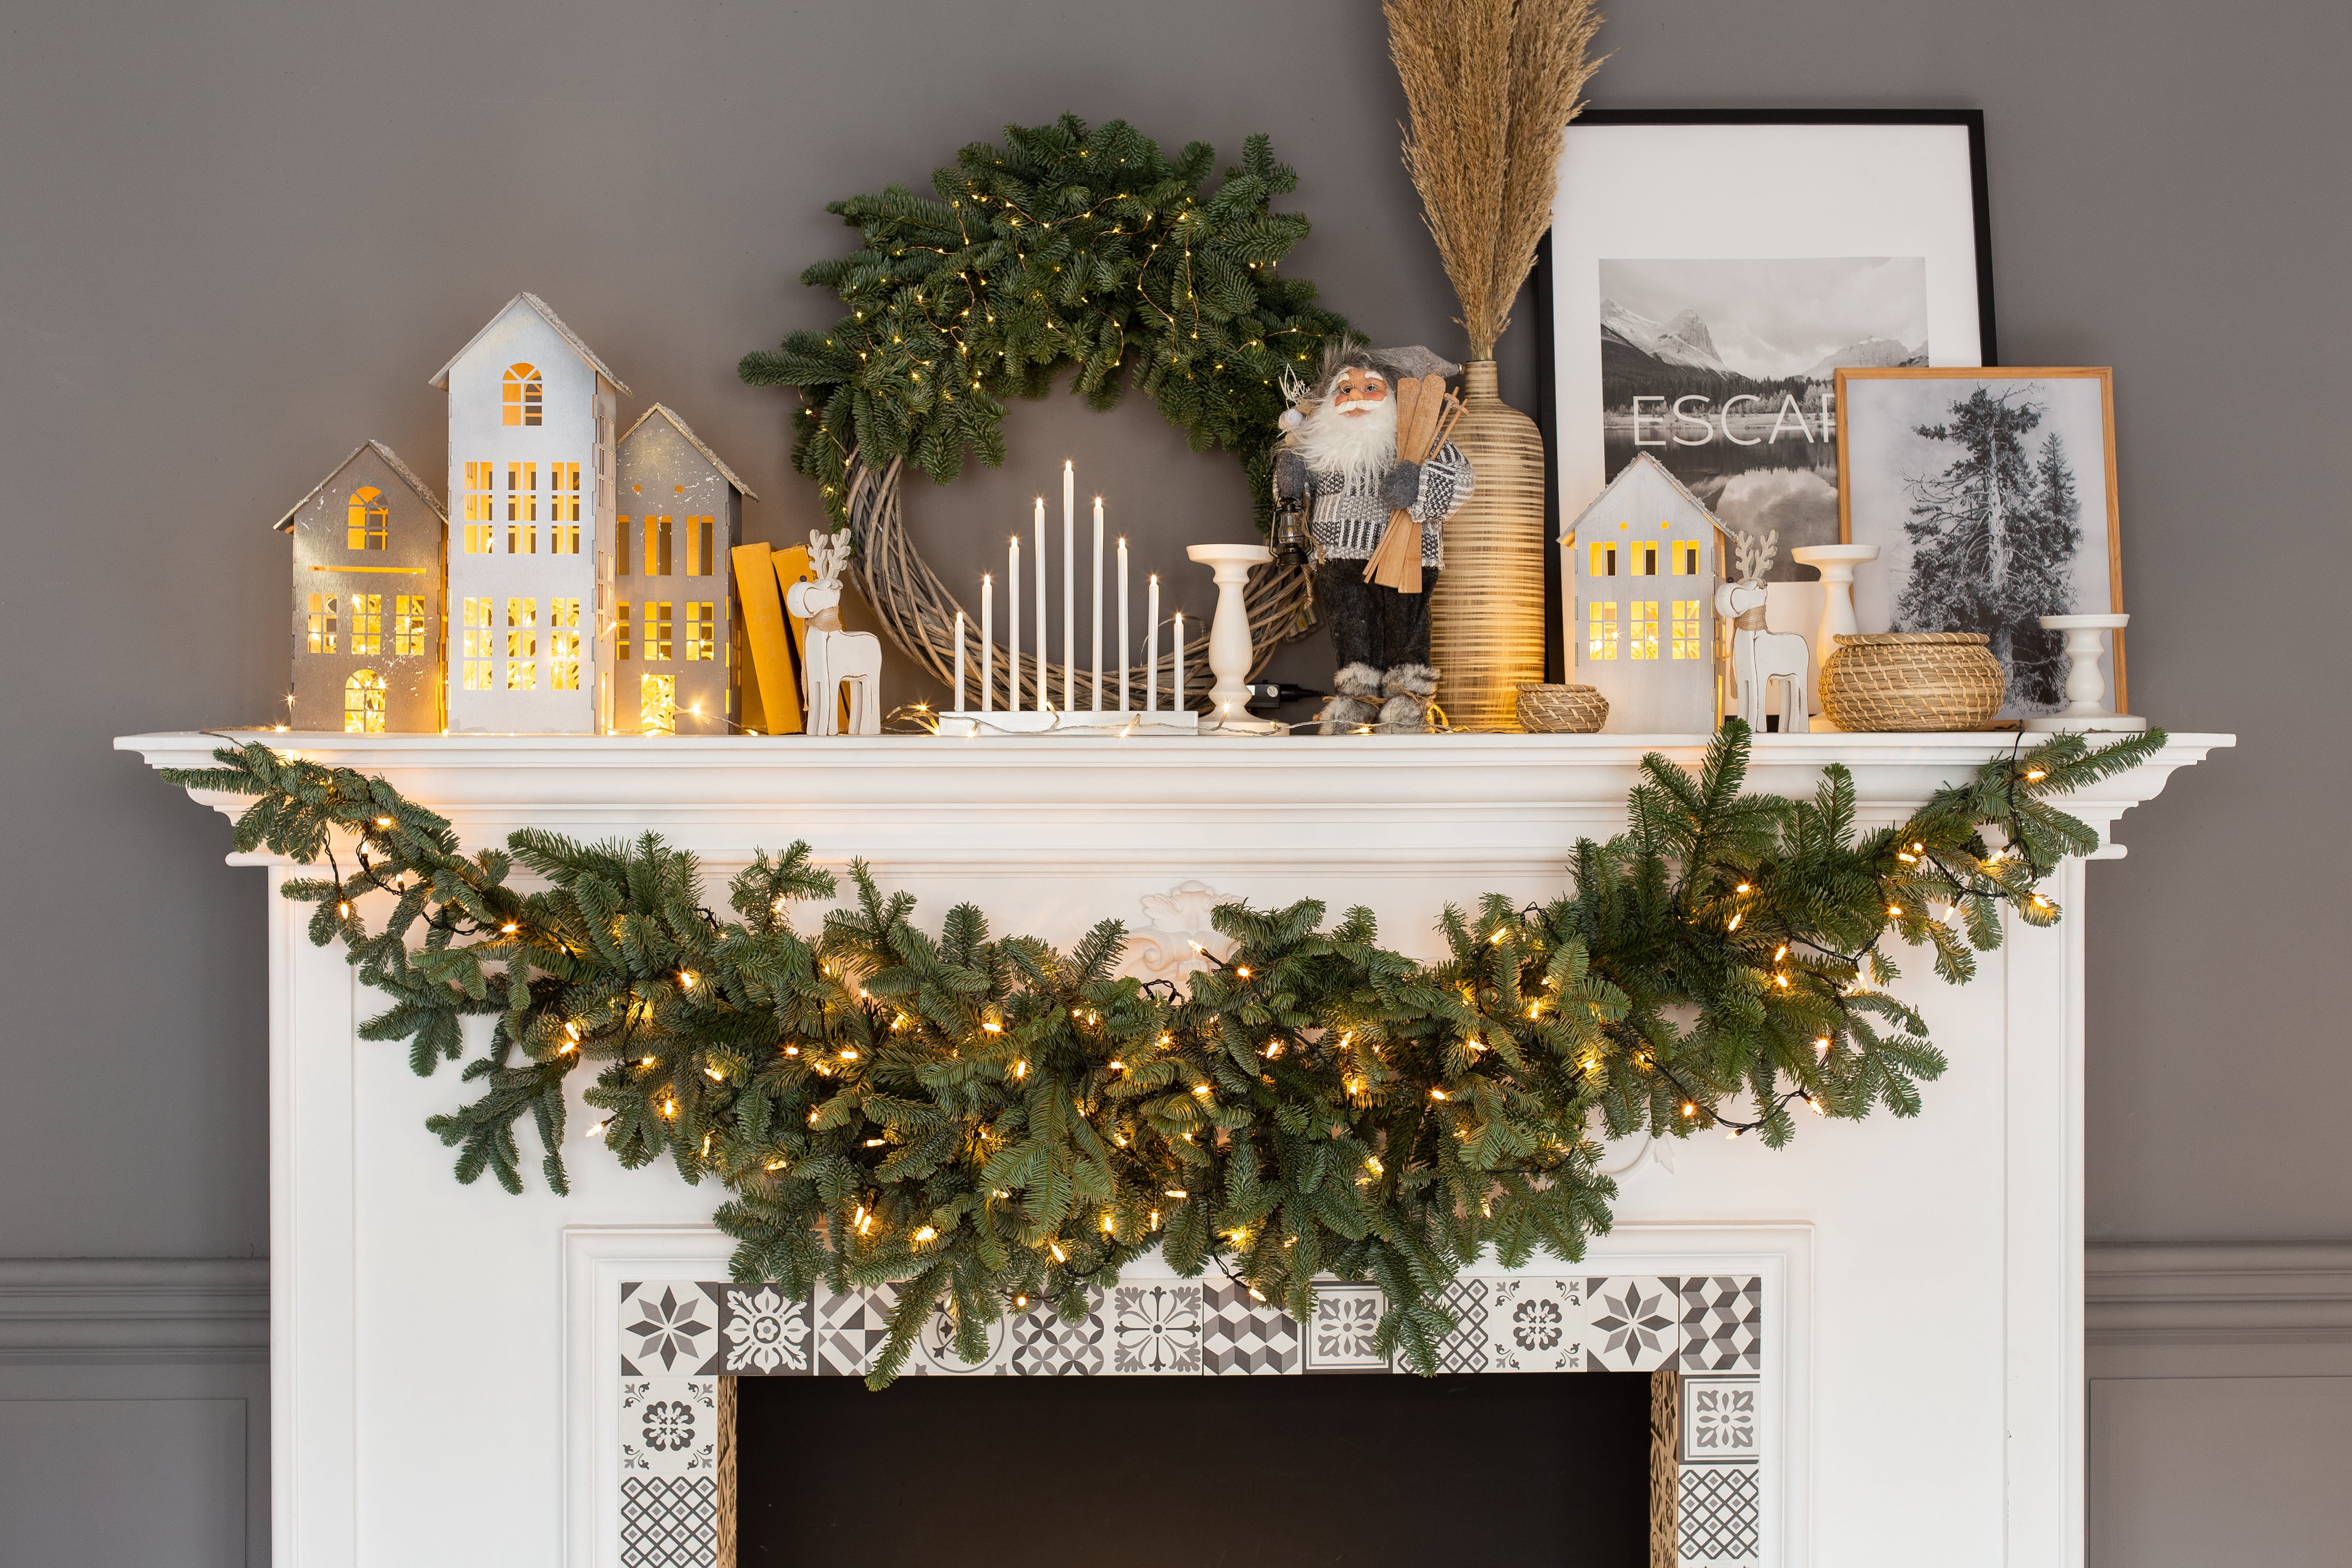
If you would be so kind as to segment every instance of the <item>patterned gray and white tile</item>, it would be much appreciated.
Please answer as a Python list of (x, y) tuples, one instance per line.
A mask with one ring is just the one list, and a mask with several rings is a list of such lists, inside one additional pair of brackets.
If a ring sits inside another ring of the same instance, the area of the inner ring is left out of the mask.
[(908, 1370), (926, 1370), (936, 1374), (957, 1375), (996, 1373), (1005, 1366), (1012, 1336), (1007, 1319), (1002, 1315), (982, 1328), (985, 1353), (978, 1363), (964, 1361), (956, 1348), (957, 1322), (944, 1298), (934, 1306), (908, 1363)]
[(620, 1300), (621, 1371), (624, 1377), (710, 1374), (719, 1371), (719, 1312), (716, 1301), (695, 1281), (624, 1282)]
[(716, 1475), (717, 1446), (717, 1378), (675, 1376), (624, 1377), (620, 1384), (619, 1444), (622, 1476), (683, 1478)]
[(1102, 1291), (1090, 1288), (1087, 1292), (1087, 1312), (1078, 1323), (1065, 1322), (1050, 1305), (1039, 1302), (1015, 1318), (1012, 1326), (1010, 1364), (1003, 1369), (1015, 1375), (1098, 1375), (1107, 1370), (1106, 1342), (1108, 1336)]
[(1118, 1373), (1142, 1374), (1199, 1373), (1202, 1370), (1202, 1287), (1196, 1283), (1119, 1285), (1111, 1291), (1110, 1320), (1113, 1342), (1111, 1372)]
[(1761, 1535), (1759, 1467), (1753, 1464), (1685, 1466), (1681, 1470), (1677, 1510), (1680, 1561), (1696, 1568), (1752, 1568), (1759, 1558)]
[(620, 1531), (621, 1568), (707, 1568), (718, 1559), (718, 1508), (716, 1475), (679, 1476), (626, 1475), (621, 1483)]
[(1650, 1372), (1675, 1358), (1681, 1350), (1679, 1279), (1643, 1276), (1587, 1277), (1585, 1280), (1587, 1370)]
[(1680, 1379), (1680, 1461), (1685, 1464), (1754, 1462), (1760, 1453), (1759, 1398), (1761, 1380), (1753, 1375), (1724, 1376), (1685, 1373)]
[(1441, 1372), (1477, 1373), (1494, 1370), (1490, 1341), (1489, 1301), (1497, 1282), (1482, 1277), (1457, 1277), (1444, 1292), (1440, 1303), (1456, 1318), (1457, 1329), (1436, 1347)]
[(787, 1300), (772, 1283), (745, 1286), (724, 1282), (704, 1282), (704, 1292), (719, 1302), (721, 1347), (720, 1371), (734, 1375), (807, 1375), (814, 1370), (812, 1304), (808, 1300)]
[(1202, 1352), (1203, 1371), (1210, 1375), (1290, 1374), (1301, 1371), (1300, 1334), (1297, 1321), (1272, 1305), (1253, 1300), (1245, 1288), (1233, 1281), (1203, 1281)]
[[(889, 1337), (888, 1315), (898, 1300), (895, 1287), (858, 1288), (837, 1295), (821, 1284), (816, 1290), (813, 1313), (814, 1373), (819, 1375), (865, 1376)], [(922, 1371), (911, 1356), (907, 1372)]]
[(1388, 1359), (1374, 1347), (1376, 1329), (1387, 1308), (1383, 1294), (1375, 1284), (1317, 1283), (1312, 1321), (1306, 1326), (1304, 1368), (1307, 1372), (1388, 1372)]
[(1587, 1370), (1586, 1342), (1589, 1335), (1585, 1278), (1516, 1275), (1493, 1281), (1493, 1293), (1487, 1313), (1488, 1369), (1500, 1372), (1581, 1372)]
[(1687, 1372), (1761, 1370), (1762, 1320), (1762, 1282), (1759, 1277), (1698, 1276), (1680, 1280), (1680, 1315), (1682, 1321), (1681, 1367)]

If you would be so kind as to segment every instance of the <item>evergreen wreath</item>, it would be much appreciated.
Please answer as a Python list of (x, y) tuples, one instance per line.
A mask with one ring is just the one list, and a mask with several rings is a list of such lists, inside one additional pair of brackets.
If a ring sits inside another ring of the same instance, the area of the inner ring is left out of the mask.
[(1310, 226), (1304, 216), (1272, 211), (1272, 199), (1295, 188), (1296, 172), (1273, 159), (1268, 136), (1253, 135), (1213, 194), (1203, 187), (1216, 163), (1211, 144), (1192, 142), (1173, 159), (1122, 120), (1094, 129), (1066, 114), (1046, 126), (1006, 126), (1003, 145), (974, 142), (932, 175), (933, 199), (898, 184), (827, 205), (860, 232), (860, 250), (806, 268), (802, 282), (836, 289), (849, 311), (828, 329), (792, 332), (778, 351), (747, 353), (738, 370), (747, 383), (802, 389), (793, 467), (818, 483), (830, 516), (847, 524), (854, 463), (879, 476), (903, 459), (944, 486), (959, 476), (968, 449), (991, 468), (1003, 464), (1005, 397), (1044, 397), (1063, 371), (1076, 366), (1074, 388), (1099, 410), (1116, 406), (1132, 382), (1202, 450), (1218, 445), (1242, 457), (1265, 521), (1284, 369), (1307, 370), (1346, 322), (1315, 305), (1313, 284), (1272, 274)]
[[(406, 1041), (420, 1076), (461, 1055), (460, 1019), (495, 1015), (487, 1051), (463, 1069), (480, 1097), (426, 1125), (457, 1151), (456, 1175), (522, 1190), (516, 1122), (533, 1120), (546, 1183), (562, 1192), (566, 1081), (594, 1062), (595, 1135), (630, 1168), (667, 1156), (688, 1183), (719, 1179), (736, 1280), (774, 1282), (787, 1294), (898, 1283), (889, 1337), (867, 1381), (888, 1383), (942, 1300), (962, 1356), (982, 1359), (987, 1324), (1036, 1300), (1078, 1321), (1087, 1296), (1153, 1246), (1185, 1277), (1213, 1265), (1306, 1321), (1317, 1276), (1378, 1282), (1389, 1300), (1375, 1342), (1426, 1374), (1454, 1322), (1441, 1302), (1448, 1282), (1489, 1247), (1511, 1268), (1540, 1249), (1571, 1262), (1608, 1223), (1614, 1185), (1596, 1170), (1601, 1136), (1753, 1131), (1776, 1148), (1792, 1136), (1798, 1101), (1826, 1117), (1913, 1116), (1945, 1063), (1916, 1010), (1889, 994), (1888, 935), (1930, 950), (1937, 973), (1958, 984), (2000, 940), (2002, 909), (2038, 927), (2060, 917), (2037, 883), (2063, 856), (2091, 853), (2099, 837), (2049, 798), (2130, 769), (2165, 744), (2159, 731), (2095, 748), (2069, 734), (1992, 760), (1895, 827), (1857, 833), (1852, 775), (1832, 764), (1811, 800), (1741, 794), (1751, 737), (1729, 720), (1696, 772), (1646, 756), (1622, 837), (1575, 846), (1571, 891), (1526, 908), (1496, 895), (1443, 916), (1448, 956), (1429, 965), (1381, 948), (1369, 910), (1221, 906), (1213, 922), (1236, 946), (1186, 989), (1114, 975), (1124, 929), (1105, 920), (1066, 954), (1028, 937), (994, 935), (979, 908), (958, 904), (935, 935), (853, 861), (854, 904), (803, 935), (789, 911), (837, 888), (801, 843), (733, 879), (730, 920), (705, 909), (697, 859), (653, 837), (587, 847), (531, 828), (467, 858), (447, 822), (377, 779), (245, 744), (217, 751), (218, 768), (164, 772), (173, 784), (259, 796), (235, 825), (236, 845), (331, 868), (283, 889), (313, 904), (311, 941), (344, 943), (361, 981), (392, 999), (361, 1037)], [(537, 892), (508, 885), (517, 865), (547, 883)]]

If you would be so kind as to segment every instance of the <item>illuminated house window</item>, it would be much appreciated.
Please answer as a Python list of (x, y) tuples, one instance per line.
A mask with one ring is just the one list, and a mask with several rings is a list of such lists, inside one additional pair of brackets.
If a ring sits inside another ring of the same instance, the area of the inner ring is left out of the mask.
[(349, 652), (354, 655), (377, 657), (382, 655), (383, 629), (382, 594), (354, 594), (349, 597), (350, 632)]
[(672, 574), (672, 519), (667, 516), (645, 518), (644, 522), (644, 550), (640, 572), (645, 576), (665, 576)]
[(537, 464), (529, 462), (509, 462), (507, 466), (507, 487), (508, 554), (537, 553), (537, 523), (538, 516)]
[(671, 603), (646, 601), (642, 604), (641, 636), (641, 658), (646, 660), (669, 660), (672, 657), (671, 634)]
[(530, 690), (536, 689), (536, 635), (537, 600), (526, 597), (510, 597), (506, 600), (506, 689), (509, 690)]
[(536, 426), (541, 425), (541, 405), (542, 385), (540, 374), (534, 366), (525, 363), (514, 363), (506, 374), (503, 384), (503, 425), (509, 426)]
[(550, 689), (572, 691), (580, 689), (580, 600), (576, 598), (556, 598), (550, 601), (549, 628)]
[(1672, 658), (1676, 660), (1702, 658), (1703, 627), (1701, 617), (1701, 602), (1697, 600), (1678, 600), (1674, 602)]
[(349, 500), (347, 509), (347, 548), (352, 550), (384, 550), (388, 548), (388, 506), (380, 490), (373, 487), (363, 487), (354, 491)]
[(429, 652), (429, 601), (425, 595), (400, 595), (395, 599), (394, 635), (395, 656), (423, 656)]
[(631, 606), (626, 601), (616, 604), (614, 613), (615, 660), (629, 660), (632, 657), (631, 623)]
[(494, 547), (495, 488), (494, 465), (488, 462), (468, 462), (465, 464), (464, 531), (464, 551), (467, 553), (491, 553)]
[(684, 658), (688, 661), (715, 661), (715, 604), (711, 602), (688, 603), (684, 607), (686, 623)]
[(362, 669), (353, 673), (346, 681), (344, 696), (345, 732), (376, 734), (385, 731), (385, 681), (380, 674), (371, 669)]
[(1637, 602), (1633, 603), (1629, 657), (1634, 660), (1654, 660), (1660, 658), (1659, 603), (1655, 601)]
[(1588, 605), (1588, 658), (1592, 660), (1613, 661), (1618, 658), (1620, 630), (1616, 603), (1592, 603)]
[(1627, 546), (1629, 553), (1629, 574), (1633, 575), (1655, 575), (1658, 572), (1658, 546), (1654, 543), (1632, 543)]
[(614, 532), (614, 574), (624, 579), (632, 575), (631, 567), (632, 518), (621, 515), (615, 521), (616, 525)]
[(552, 525), (549, 531), (549, 552), (553, 554), (578, 554), (580, 551), (580, 466), (575, 463), (553, 463), (549, 466), (549, 517)]
[(717, 572), (712, 556), (714, 521), (711, 517), (686, 518), (687, 552), (687, 574), (696, 576), (713, 575)]
[(308, 652), (314, 653), (336, 653), (338, 632), (338, 600), (335, 595), (310, 594), (308, 602)]
[(469, 690), (493, 690), (494, 633), (491, 622), (493, 601), (486, 597), (468, 597), (463, 600), (463, 689)]
[(1697, 575), (1700, 572), (1700, 543), (1696, 541), (1683, 541), (1673, 543), (1670, 550), (1673, 575)]
[(646, 734), (674, 734), (676, 730), (676, 679), (675, 675), (648, 673), (640, 677), (640, 731)]
[(1619, 573), (1620, 547), (1613, 543), (1596, 543), (1590, 546), (1590, 563), (1587, 575), (1595, 578), (1615, 577)]

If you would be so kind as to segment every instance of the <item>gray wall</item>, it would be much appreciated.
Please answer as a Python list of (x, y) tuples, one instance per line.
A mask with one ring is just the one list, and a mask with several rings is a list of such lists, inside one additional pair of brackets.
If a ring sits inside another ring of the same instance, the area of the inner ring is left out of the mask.
[[(285, 686), (285, 542), (267, 526), (361, 437), (382, 437), (438, 480), (443, 405), (424, 381), (517, 288), (542, 292), (638, 391), (673, 404), (758, 490), (749, 536), (789, 542), (814, 521), (806, 486), (787, 475), (782, 396), (738, 384), (735, 358), (829, 313), (793, 275), (845, 242), (824, 201), (922, 173), (1006, 119), (1123, 114), (1168, 143), (1271, 131), (1318, 227), (1293, 266), (1382, 340), (1454, 345), (1453, 310), (1394, 153), (1401, 104), (1370, 0), (784, 4), (82, 2), (11, 8), (0, 74), (0, 442), (5, 445), (6, 752), (0, 947), (11, 1003), (0, 1056), (15, 1104), (0, 1184), (0, 1258), (257, 1258), (267, 1242), (261, 879), (221, 866), (222, 826), (106, 746), (139, 730), (268, 721)], [(2352, 1239), (2352, 1175), (2336, 1131), (2352, 1069), (2324, 990), (2348, 852), (2330, 821), (2347, 745), (2322, 680), (2351, 550), (2320, 452), (2335, 443), (2329, 362), (2346, 345), (2347, 137), (2334, 77), (2352, 50), (2347, 11), (2316, 0), (2226, 7), (2035, 0), (1614, 0), (1594, 101), (1607, 106), (1976, 106), (1988, 111), (2001, 343), (2006, 361), (2116, 366), (2135, 705), (2174, 728), (2238, 731), (2243, 747), (2184, 777), (2122, 829), (2132, 857), (2093, 874), (2090, 1230), (2096, 1240)], [(1193, 457), (1141, 405), (1103, 418), (1063, 398), (1016, 414), (1013, 468), (911, 503), (941, 566), (978, 565), (1064, 454), (1118, 497), (1126, 527), (1171, 557), (1179, 542), (1238, 531), (1239, 479), (1223, 458)], [(2337, 1419), (2286, 1363), (2206, 1392), (2160, 1357), (2133, 1363), (2134, 1396), (2097, 1400), (2102, 1520), (2158, 1494), (2213, 1522), (2254, 1505), (2160, 1431), (2162, 1401), (2261, 1441), (2271, 1392), (2305, 1426)], [(163, 1430), (221, 1452), (235, 1447), (219, 1389), (187, 1385)], [(56, 1353), (0, 1349), (0, 1400), (59, 1398)], [(192, 1479), (190, 1539), (227, 1540), (211, 1472)], [(1507, 340), (1505, 394), (1526, 406), (1531, 392), (1525, 323)], [(0, 1409), (0, 1450), (34, 1443), (44, 1412)], [(2170, 1531), (2133, 1552), (2139, 1564), (2204, 1560)], [(1311, 647), (1282, 667), (1301, 679), (1328, 673)]]

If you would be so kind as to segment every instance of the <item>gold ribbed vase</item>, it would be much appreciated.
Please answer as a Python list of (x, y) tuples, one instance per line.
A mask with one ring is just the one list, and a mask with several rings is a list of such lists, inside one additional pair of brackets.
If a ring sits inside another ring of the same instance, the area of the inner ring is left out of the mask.
[(1444, 524), (1442, 569), (1430, 607), (1432, 661), (1442, 675), (1438, 700), (1456, 727), (1492, 730), (1519, 729), (1516, 710), (1519, 685), (1545, 678), (1544, 452), (1536, 423), (1499, 400), (1495, 362), (1471, 362), (1464, 370), (1464, 410), (1451, 435), (1474, 470), (1473, 494)]

